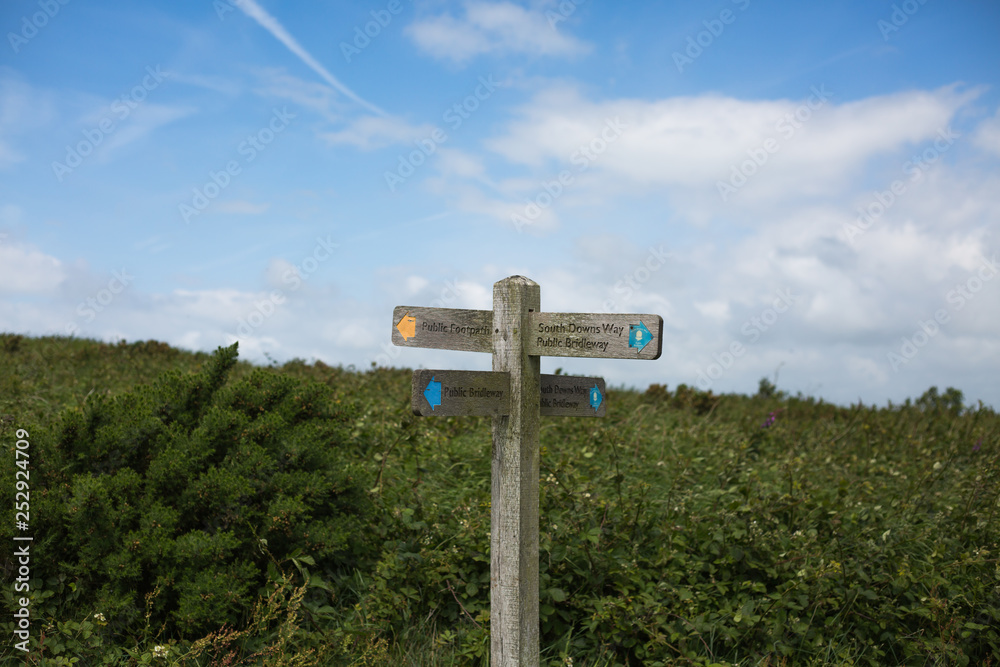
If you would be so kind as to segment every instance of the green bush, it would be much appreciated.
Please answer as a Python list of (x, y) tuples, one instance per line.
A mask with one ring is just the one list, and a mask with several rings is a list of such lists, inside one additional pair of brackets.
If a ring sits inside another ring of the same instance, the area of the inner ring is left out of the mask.
[[(482, 665), (489, 659), (490, 418), (414, 418), (409, 410), (410, 372), (378, 368), (366, 373), (296, 360), (280, 368), (252, 371), (241, 363), (227, 371), (235, 352), (221, 352), (199, 375), (170, 375), (149, 389), (81, 402), (94, 383), (99, 395), (128, 385), (157, 363), (194, 368), (195, 355), (95, 343), (23, 339), (13, 353), (0, 348), (0, 375), (24, 384), (18, 396), (0, 393), (0, 408), (17, 416), (0, 422), (0, 439), (11, 453), (14, 425), (31, 430), (32, 520), (38, 551), (33, 553), (32, 639), (46, 647), (27, 658), (32, 664), (141, 665)], [(958, 390), (930, 391), (900, 407), (837, 406), (762, 386), (756, 396), (717, 395), (687, 387), (653, 386), (644, 393), (611, 389), (606, 419), (543, 418), (540, 433), (540, 609), (543, 666), (671, 665), (1000, 665), (1000, 417), (988, 407), (965, 408)], [(50, 434), (29, 424), (45, 404), (83, 406), (62, 416)], [(13, 521), (11, 484), (4, 484), (0, 540), (9, 541)], [(11, 606), (10, 558), (0, 550), (6, 605)], [(0, 477), (13, 481), (13, 453), (0, 459)], [(68, 351), (89, 349), (86, 364)], [(0, 645), (0, 664), (16, 654)]]
[[(542, 664), (611, 665), (805, 665), (1000, 664), (1000, 601), (997, 525), (1000, 503), (1000, 422), (989, 408), (964, 414), (946, 410), (842, 408), (799, 399), (719, 397), (679, 387), (673, 395), (658, 387), (643, 394), (610, 391), (608, 420), (556, 419), (542, 421), (540, 488), (540, 608)], [(376, 572), (367, 575), (360, 614), (397, 648), (396, 661), (438, 658), (438, 664), (484, 664), (489, 650), (490, 466), (477, 452), (489, 451), (489, 423), (463, 419), (426, 420), (395, 473), (385, 475), (383, 499), (391, 513), (381, 527), (387, 536)], [(413, 484), (420, 472), (432, 483)]]
[(963, 392), (952, 387), (947, 388), (944, 394), (939, 394), (938, 390), (936, 386), (932, 386), (915, 402), (916, 406), (926, 411), (942, 411), (957, 415), (963, 410)]
[(82, 609), (103, 614), (114, 636), (135, 638), (151, 627), (158, 635), (194, 639), (225, 624), (236, 627), (245, 621), (268, 580), (268, 566), (292, 557), (314, 564), (312, 576), (331, 583), (343, 579), (372, 555), (364, 534), (373, 506), (357, 477), (356, 461), (365, 448), (349, 435), (353, 420), (329, 387), (264, 370), (254, 371), (248, 378), (226, 386), (227, 373), (237, 361), (235, 346), (219, 350), (201, 372), (194, 374), (167, 373), (153, 384), (115, 397), (93, 396), (82, 409), (67, 410), (54, 434), (37, 431), (32, 439), (32, 510), (36, 540), (34, 563), (45, 563), (45, 574), (61, 577), (47, 585), (72, 586), (73, 596), (59, 595), (49, 601), (51, 614), (59, 620), (77, 618)]

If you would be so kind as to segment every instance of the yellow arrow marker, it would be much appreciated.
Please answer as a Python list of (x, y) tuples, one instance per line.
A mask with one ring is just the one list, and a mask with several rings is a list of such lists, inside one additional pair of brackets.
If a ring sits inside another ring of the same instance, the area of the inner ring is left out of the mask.
[(407, 313), (403, 317), (397, 324), (396, 327), (405, 340), (415, 336), (416, 318)]

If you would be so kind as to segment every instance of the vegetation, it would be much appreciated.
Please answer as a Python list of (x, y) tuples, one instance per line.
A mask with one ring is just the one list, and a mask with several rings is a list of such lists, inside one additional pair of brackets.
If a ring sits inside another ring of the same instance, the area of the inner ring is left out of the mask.
[[(27, 665), (486, 665), (489, 651), (490, 420), (484, 417), (417, 419), (409, 414), (410, 373), (376, 368), (365, 372), (299, 361), (260, 370), (236, 361), (234, 348), (196, 355), (153, 342), (112, 345), (83, 340), (0, 337), (0, 541), (12, 544), (16, 428), (31, 433), (32, 646)], [(901, 406), (837, 406), (780, 391), (765, 378), (752, 398), (653, 385), (645, 392), (611, 390), (606, 419), (553, 418), (542, 420), (540, 582), (543, 665), (1000, 665), (1000, 419), (989, 407), (964, 407), (961, 391), (932, 389)], [(2, 633), (13, 637), (15, 560), (4, 549)], [(25, 660), (9, 640), (0, 647), (0, 663)]]

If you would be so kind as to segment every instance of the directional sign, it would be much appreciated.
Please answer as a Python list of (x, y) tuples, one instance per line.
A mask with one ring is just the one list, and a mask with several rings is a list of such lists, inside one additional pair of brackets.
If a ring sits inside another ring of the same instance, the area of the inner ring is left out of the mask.
[(529, 355), (644, 359), (650, 360), (659, 358), (662, 350), (662, 337), (663, 319), (657, 314), (614, 314), (529, 312), (530, 330), (527, 345)]
[(601, 378), (541, 374), (540, 379), (540, 416), (561, 416), (604, 417), (606, 412), (605, 381)]
[(412, 381), (411, 406), (414, 414), (422, 416), (461, 416), (465, 415), (498, 416), (509, 414), (510, 396), (510, 381), (508, 372), (490, 372), (439, 370), (418, 370), (413, 372)]
[(579, 416), (602, 417), (606, 414), (606, 384), (600, 378), (540, 374), (540, 356), (658, 359), (662, 351), (663, 319), (655, 314), (542, 313), (539, 285), (523, 276), (512, 276), (493, 284), (493, 311), (398, 306), (394, 309), (391, 334), (394, 345), (493, 353), (493, 372), (423, 370), (413, 371), (411, 404), (414, 414), (425, 416), (479, 415), (501, 417), (492, 421), (490, 580), (491, 666), (496, 667), (538, 667), (540, 660), (539, 633), (539, 416)]
[[(504, 415), (509, 413), (509, 374), (502, 372), (484, 372), (437, 370), (419, 370), (413, 372), (411, 402), (413, 413), (421, 416)], [(540, 392), (539, 403), (541, 416), (604, 417), (606, 413), (605, 382), (602, 378), (542, 374), (540, 378)]]
[(392, 325), (392, 340), (394, 345), (483, 352), (492, 353), (492, 332), (493, 311), (399, 306), (394, 309)]

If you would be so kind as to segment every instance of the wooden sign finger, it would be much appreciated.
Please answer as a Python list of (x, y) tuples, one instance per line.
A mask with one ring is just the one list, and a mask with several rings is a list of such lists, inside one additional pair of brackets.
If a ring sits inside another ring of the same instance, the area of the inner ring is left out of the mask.
[(493, 311), (401, 306), (397, 306), (393, 311), (392, 332), (392, 341), (394, 345), (481, 352), (492, 353), (492, 329)]
[(414, 414), (421, 416), (497, 416), (509, 414), (510, 394), (509, 374), (504, 372), (489, 372), (442, 370), (424, 370), (413, 371), (412, 382), (411, 405)]
[(649, 314), (551, 313), (547, 312), (529, 313), (530, 331), (531, 335), (528, 341), (528, 352), (533, 355), (636, 359), (655, 360), (661, 355), (663, 320), (659, 315)]
[(551, 416), (604, 417), (606, 413), (606, 388), (603, 378), (541, 374), (540, 379), (540, 416)]

